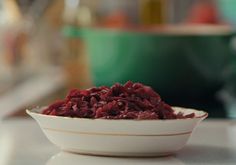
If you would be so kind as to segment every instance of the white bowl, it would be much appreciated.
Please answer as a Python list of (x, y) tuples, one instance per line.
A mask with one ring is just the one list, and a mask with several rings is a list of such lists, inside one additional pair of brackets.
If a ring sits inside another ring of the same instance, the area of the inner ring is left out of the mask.
[(37, 121), (43, 131), (50, 141), (61, 148), (62, 150), (72, 152), (84, 154), (108, 156), (163, 156), (172, 154), (184, 147), (193, 130), (199, 122), (206, 118), (208, 114), (206, 112), (183, 108), (173, 107), (176, 113), (180, 111), (186, 114), (194, 112), (196, 117), (185, 119), (163, 120), (121, 120), (99, 119), (73, 118), (68, 117), (52, 116), (41, 114), (42, 108), (36, 108), (32, 110), (27, 110), (27, 113)]

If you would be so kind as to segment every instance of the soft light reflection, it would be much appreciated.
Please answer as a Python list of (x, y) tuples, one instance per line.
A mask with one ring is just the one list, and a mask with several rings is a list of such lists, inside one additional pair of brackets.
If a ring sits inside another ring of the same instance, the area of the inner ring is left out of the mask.
[(72, 165), (95, 165), (93, 164), (100, 165), (144, 165), (142, 164), (151, 165), (173, 165), (171, 164), (178, 165), (183, 165), (185, 164), (173, 156), (164, 157), (148, 158), (129, 158), (109, 157), (105, 157), (91, 156), (75, 154), (63, 152), (60, 152), (54, 156), (48, 161), (46, 165), (63, 165), (67, 164)]

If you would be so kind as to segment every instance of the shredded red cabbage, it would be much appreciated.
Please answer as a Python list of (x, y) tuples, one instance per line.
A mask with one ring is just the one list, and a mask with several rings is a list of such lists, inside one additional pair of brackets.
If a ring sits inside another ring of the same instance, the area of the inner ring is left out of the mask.
[(117, 83), (110, 87), (103, 86), (91, 88), (86, 90), (81, 90), (75, 89), (71, 90), (67, 96), (64, 100), (56, 101), (51, 105), (44, 109), (42, 113), (47, 115), (62, 116), (70, 117), (87, 118), (95, 119), (99, 118), (104, 119), (134, 119), (141, 120), (164, 119), (173, 119), (192, 118), (196, 115), (193, 113), (186, 115), (182, 113), (175, 114), (173, 109), (169, 105), (162, 101), (160, 96), (150, 87), (144, 85), (140, 83), (134, 83), (129, 80), (126, 84), (122, 85)]

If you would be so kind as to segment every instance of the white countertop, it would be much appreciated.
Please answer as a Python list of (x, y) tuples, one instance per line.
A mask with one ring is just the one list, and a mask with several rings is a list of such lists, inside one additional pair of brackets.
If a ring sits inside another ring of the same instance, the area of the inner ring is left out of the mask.
[(201, 123), (196, 129), (186, 147), (175, 155), (167, 157), (157, 158), (123, 158), (99, 157), (80, 155), (65, 153), (60, 153), (59, 149), (54, 146), (49, 142), (41, 131), (36, 122), (30, 119), (13, 119), (2, 121), (0, 131), (1, 134), (0, 139), (0, 164), (3, 165), (62, 165), (66, 164), (71, 165), (94, 165), (92, 164), (101, 165), (151, 165), (204, 165), (236, 165), (236, 121), (222, 120), (208, 120)]
[(16, 86), (10, 88), (10, 91), (0, 95), (0, 119), (20, 109), (25, 107), (25, 105), (31, 105), (39, 100), (44, 98), (56, 91), (64, 86), (65, 82), (65, 77), (61, 73), (62, 71), (58, 69), (55, 69), (47, 73), (36, 75), (32, 77), (30, 77), (26, 80)]

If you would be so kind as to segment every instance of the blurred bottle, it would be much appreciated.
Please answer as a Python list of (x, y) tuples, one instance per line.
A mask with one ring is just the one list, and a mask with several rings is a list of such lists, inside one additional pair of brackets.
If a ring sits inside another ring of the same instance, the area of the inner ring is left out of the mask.
[(144, 25), (151, 25), (162, 24), (166, 23), (166, 5), (167, 1), (165, 0), (141, 0), (140, 5), (140, 23)]
[(93, 22), (93, 15), (90, 9), (86, 6), (84, 6), (80, 5), (80, 1), (78, 0), (65, 0), (65, 6), (63, 15), (64, 21), (64, 30), (63, 28), (64, 35), (66, 39), (66, 43), (68, 50), (65, 56), (64, 57), (64, 69), (66, 74), (67, 80), (67, 84), (68, 88), (86, 88), (91, 85), (89, 75), (87, 58), (86, 58), (83, 40), (80, 38), (79, 31), (80, 28), (90, 26)]

